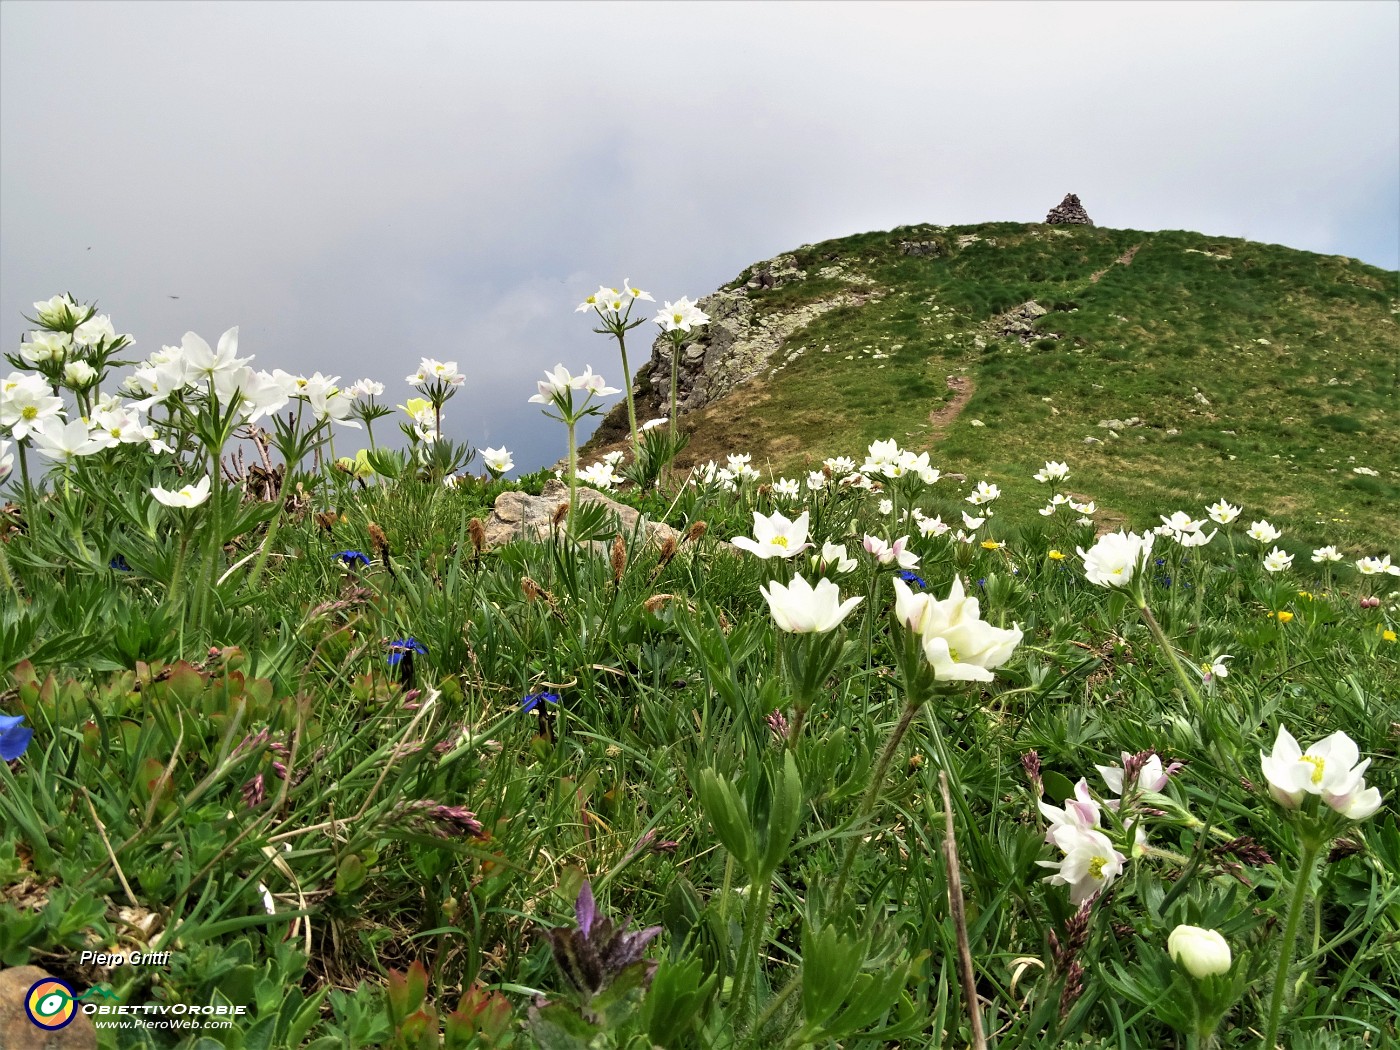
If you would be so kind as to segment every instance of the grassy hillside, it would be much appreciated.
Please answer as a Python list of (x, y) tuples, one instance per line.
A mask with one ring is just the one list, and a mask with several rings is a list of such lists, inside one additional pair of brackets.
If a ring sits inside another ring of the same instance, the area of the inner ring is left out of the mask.
[[(1044, 501), (1045, 491), (1029, 477), (1047, 458), (1070, 461), (1076, 491), (1093, 496), (1110, 514), (1141, 526), (1176, 506), (1194, 510), (1223, 497), (1286, 528), (1298, 547), (1313, 541), (1369, 547), (1400, 532), (1394, 508), (1400, 504), (1400, 294), (1396, 274), (1344, 258), (1195, 233), (998, 223), (966, 227), (907, 227), (804, 246), (793, 253), (806, 279), (747, 293), (768, 312), (831, 296), (847, 288), (876, 293), (863, 305), (836, 309), (791, 335), (765, 375), (687, 418), (691, 463), (747, 450), (776, 474), (789, 474), (882, 437), (929, 450), (942, 469), (997, 481), (1009, 495)], [(1032, 300), (1046, 309), (1028, 340), (999, 334), (998, 316)], [(907, 242), (934, 242), (937, 256), (903, 254)], [(972, 394), (960, 411), (940, 411), (956, 396), (955, 385)], [(595, 448), (617, 435), (616, 418), (601, 430)], [(1140, 419), (1112, 435), (1100, 421)]]

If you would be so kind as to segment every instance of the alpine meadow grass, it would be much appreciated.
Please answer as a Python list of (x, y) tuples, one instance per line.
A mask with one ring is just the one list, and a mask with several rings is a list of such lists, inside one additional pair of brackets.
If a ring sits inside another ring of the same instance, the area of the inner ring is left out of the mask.
[[(114, 372), (126, 340), (93, 307), (62, 296), (42, 303), (0, 392), (0, 592), (0, 964), (41, 966), (109, 1047), (347, 1048), (1252, 1047), (1386, 1046), (1400, 1039), (1400, 762), (1400, 572), (1393, 520), (1361, 489), (1346, 524), (1309, 504), (1270, 505), (1249, 442), (1183, 499), (1184, 466), (1153, 445), (1117, 457), (1011, 404), (1016, 383), (1111, 414), (1187, 359), (1137, 327), (1118, 336), (1142, 366), (1122, 382), (1103, 361), (1027, 378), (1024, 362), (1059, 350), (990, 346), (963, 423), (929, 449), (907, 439), (901, 399), (853, 377), (863, 341), (837, 311), (796, 337), (845, 352), (809, 355), (772, 388), (774, 403), (837, 384), (841, 396), (787, 418), (814, 454), (771, 471), (746, 448), (683, 465), (680, 453), (714, 447), (705, 421), (627, 418), (627, 449), (580, 464), (574, 427), (611, 388), (582, 361), (553, 369), (520, 407), (558, 419), (567, 490), (547, 470), (516, 477), (508, 449), (475, 450), (442, 436), (452, 395), (471, 379), (454, 362), (422, 361), (397, 409), (379, 381), (255, 371), (235, 328), (212, 346), (193, 333), (142, 362), (119, 389)], [(1018, 245), (1020, 277), (991, 279), (972, 241), (938, 294), (953, 308), (988, 314), (1055, 291), (1057, 344), (1107, 339), (1124, 250), (1149, 235), (1131, 270), (1212, 340), (1241, 340), (1257, 305), (1176, 234), (1071, 231), (1072, 257), (987, 226), (979, 234)], [(1366, 444), (1385, 405), (1353, 384), (1325, 440)], [(587, 302), (622, 349), (645, 293), (628, 287)], [(176, 1003), (227, 1008), (231, 1028), (178, 1029), (153, 1023)], [(710, 320), (686, 298), (659, 311), (674, 354)], [(499, 498), (539, 501), (521, 532), (501, 539), (491, 511)], [(924, 416), (941, 391), (922, 359), (899, 388)], [(1255, 281), (1284, 280), (1266, 248), (1227, 244)], [(882, 323), (921, 332), (923, 307), (891, 294)], [(130, 952), (171, 954), (163, 965), (106, 964)], [(642, 513), (631, 527), (588, 487)], [(873, 401), (838, 430), (841, 398)], [(1319, 262), (1317, 275), (1347, 287), (1348, 268)], [(403, 443), (375, 441), (382, 420), (398, 422)], [(1306, 379), (1277, 370), (1278, 398)], [(1083, 271), (1109, 268), (1087, 291)]]

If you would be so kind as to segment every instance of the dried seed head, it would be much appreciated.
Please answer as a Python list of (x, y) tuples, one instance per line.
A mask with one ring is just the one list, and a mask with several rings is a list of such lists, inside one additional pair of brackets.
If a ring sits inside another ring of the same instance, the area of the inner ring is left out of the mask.
[(486, 539), (484, 526), (478, 517), (473, 517), (469, 523), (469, 532), (474, 551), (478, 556), (482, 552), (486, 544)]
[(529, 577), (522, 577), (520, 585), (527, 601), (533, 603), (544, 593), (541, 587)]
[(1346, 838), (1341, 838), (1336, 840), (1326, 858), (1327, 864), (1335, 863), (1347, 857), (1361, 852), (1363, 848), (1359, 842)]
[(334, 512), (318, 512), (314, 514), (314, 519), (317, 525), (329, 535), (333, 535), (333, 527), (336, 522), (337, 518)]
[(660, 551), (658, 567), (663, 566), (669, 562), (674, 556), (677, 550), (677, 543), (674, 535), (668, 535), (663, 541)]
[(562, 502), (556, 509), (553, 515), (551, 523), (552, 527), (558, 527), (566, 518), (569, 512), (570, 506), (569, 502)]
[(622, 534), (617, 534), (612, 545), (610, 558), (614, 585), (619, 583), (625, 571), (627, 560), (626, 546)]
[(655, 614), (664, 605), (668, 602), (674, 600), (675, 596), (668, 593), (654, 594), (643, 602), (643, 607), (645, 611), (651, 614)]
[(697, 520), (691, 524), (685, 534), (684, 541), (693, 543), (698, 542), (706, 533), (708, 528), (707, 523), (701, 520)]
[(376, 554), (386, 560), (389, 556), (389, 545), (386, 534), (380, 526), (373, 522), (368, 522), (367, 529), (372, 547)]
[(772, 491), (772, 484), (764, 483), (757, 488), (757, 495), (761, 497), (769, 495)]

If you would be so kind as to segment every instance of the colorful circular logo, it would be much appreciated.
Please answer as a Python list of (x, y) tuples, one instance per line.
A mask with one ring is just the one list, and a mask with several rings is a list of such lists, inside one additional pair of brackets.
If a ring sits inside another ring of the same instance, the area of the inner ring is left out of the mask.
[(53, 1030), (64, 1028), (72, 1022), (77, 1012), (73, 990), (64, 982), (50, 977), (33, 984), (25, 997), (25, 1010), (31, 1022), (42, 1029)]

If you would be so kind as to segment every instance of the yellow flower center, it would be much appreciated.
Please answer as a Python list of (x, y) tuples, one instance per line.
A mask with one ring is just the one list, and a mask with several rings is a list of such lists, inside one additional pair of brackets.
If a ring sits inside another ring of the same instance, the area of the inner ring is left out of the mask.
[(788, 537), (783, 536), (776, 536), (771, 541), (772, 544), (786, 549), (789, 545)]
[(1088, 873), (1091, 878), (1098, 880), (1103, 879), (1103, 868), (1107, 862), (1107, 858), (1096, 856), (1090, 862), (1088, 866)]
[(26, 420), (32, 420), (36, 418), (38, 414), (36, 406), (28, 405), (21, 410), (21, 417)]
[(1308, 755), (1303, 755), (1300, 760), (1310, 764), (1315, 768), (1310, 778), (1311, 782), (1315, 785), (1321, 784), (1323, 778), (1325, 767), (1325, 760), (1319, 757)]
[(1125, 571), (1124, 567), (1119, 567), (1112, 570), (1112, 575), (1121, 575)]

